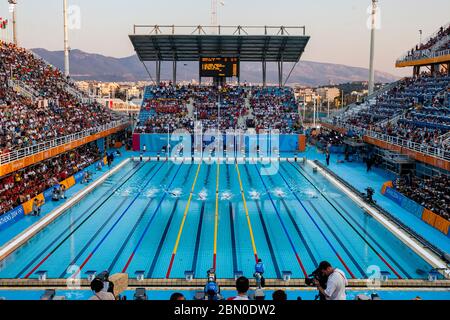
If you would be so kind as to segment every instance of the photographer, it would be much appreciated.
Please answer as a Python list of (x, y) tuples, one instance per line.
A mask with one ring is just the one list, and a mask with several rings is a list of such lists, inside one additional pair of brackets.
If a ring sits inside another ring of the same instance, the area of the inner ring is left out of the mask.
[(326, 261), (322, 261), (319, 265), (318, 270), (323, 276), (328, 278), (325, 290), (317, 279), (314, 279), (314, 283), (317, 287), (320, 293), (320, 294), (324, 296), (326, 300), (346, 300), (346, 295), (345, 288), (348, 283), (345, 275), (343, 271), (337, 268), (333, 268), (330, 263)]

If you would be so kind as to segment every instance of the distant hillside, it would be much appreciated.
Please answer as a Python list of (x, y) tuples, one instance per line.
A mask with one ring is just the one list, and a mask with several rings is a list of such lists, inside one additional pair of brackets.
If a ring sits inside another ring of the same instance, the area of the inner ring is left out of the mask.
[[(72, 77), (77, 80), (120, 81), (128, 81), (149, 80), (148, 74), (136, 55), (122, 58), (109, 57), (98, 54), (87, 53), (80, 50), (72, 50), (70, 54), (70, 65)], [(306, 61), (300, 61), (292, 73), (288, 82), (312, 86), (343, 83), (355, 81), (365, 81), (368, 77), (368, 69), (335, 64)], [(257, 63), (241, 63), (241, 81), (257, 83), (261, 82), (261, 65)], [(179, 62), (177, 80), (190, 80), (198, 78), (198, 62), (187, 63)], [(31, 49), (44, 59), (59, 68), (63, 68), (63, 51), (50, 51), (41, 48)], [(395, 81), (398, 77), (382, 72), (377, 71), (375, 75), (376, 81), (385, 83)], [(267, 70), (267, 76), (268, 82), (277, 83), (277, 70), (274, 63), (269, 63)], [(171, 79), (172, 75), (172, 68), (171, 63), (162, 63), (162, 80)], [(155, 76), (154, 69), (155, 63), (146, 63), (153, 77)], [(285, 63), (285, 77), (292, 67), (292, 63)]]

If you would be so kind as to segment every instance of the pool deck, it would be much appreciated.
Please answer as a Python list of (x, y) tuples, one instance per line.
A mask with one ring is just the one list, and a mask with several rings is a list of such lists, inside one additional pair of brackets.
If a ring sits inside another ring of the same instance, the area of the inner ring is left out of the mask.
[[(439, 280), (433, 281), (414, 279), (390, 279), (374, 284), (372, 280), (364, 279), (348, 279), (348, 288), (370, 288), (374, 287), (387, 288), (441, 288), (450, 289), (450, 280)], [(139, 287), (166, 288), (178, 288), (195, 287), (202, 288), (205, 284), (205, 279), (194, 279), (190, 281), (183, 279), (147, 279), (139, 280), (130, 278), (128, 281), (128, 287), (134, 288)], [(61, 288), (68, 287), (68, 279), (48, 279), (44, 280), (30, 279), (0, 279), (0, 288), (46, 288), (44, 287)], [(307, 288), (304, 279), (292, 279), (288, 281), (277, 279), (266, 279), (266, 287), (279, 288)], [(216, 279), (222, 288), (234, 288), (236, 284), (235, 279)], [(89, 288), (91, 282), (86, 279), (80, 279), (79, 286), (83, 288)], [(256, 283), (254, 279), (250, 279), (250, 286), (255, 287)]]

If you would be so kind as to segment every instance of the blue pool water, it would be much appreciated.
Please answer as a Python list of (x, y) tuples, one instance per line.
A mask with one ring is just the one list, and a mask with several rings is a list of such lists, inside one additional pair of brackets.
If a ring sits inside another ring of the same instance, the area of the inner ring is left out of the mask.
[[(220, 164), (218, 169), (216, 164), (175, 164), (171, 162), (138, 162), (130, 161), (117, 173), (109, 178), (80, 202), (0, 263), (0, 278), (36, 278), (39, 271), (47, 270), (49, 278), (67, 278), (80, 269), (79, 275), (85, 279), (87, 271), (127, 272), (132, 278), (137, 271), (143, 271), (146, 278), (184, 278), (184, 271), (193, 271), (196, 278), (205, 278), (207, 270), (216, 264), (217, 278), (233, 278), (236, 271), (241, 271), (248, 277), (252, 277), (256, 256), (265, 262), (267, 278), (280, 278), (283, 271), (292, 271), (292, 278), (303, 278), (314, 269), (320, 261), (327, 260), (344, 271), (349, 278), (365, 278), (373, 276), (375, 271), (389, 271), (392, 278), (425, 278), (432, 267), (353, 202), (319, 173), (313, 173), (311, 167), (282, 161), (277, 174), (267, 175), (261, 164)], [(253, 235), (255, 248), (251, 245)]]

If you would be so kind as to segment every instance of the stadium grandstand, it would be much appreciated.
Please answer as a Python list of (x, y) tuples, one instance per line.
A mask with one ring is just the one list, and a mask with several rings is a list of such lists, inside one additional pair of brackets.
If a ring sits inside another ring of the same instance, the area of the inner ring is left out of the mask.
[[(402, 171), (400, 163), (406, 160), (402, 156), (394, 170), (399, 175), (394, 182), (394, 188), (404, 195), (437, 214), (450, 222), (450, 191), (449, 187), (450, 169), (450, 25), (445, 25), (428, 38), (397, 60), (396, 67), (413, 67), (413, 76), (402, 79), (385, 87), (358, 106), (352, 105), (322, 124), (327, 128), (333, 131), (352, 135), (356, 134), (369, 143), (373, 144), (380, 150), (391, 150), (416, 162), (412, 170)], [(393, 155), (385, 152), (379, 152), (380, 163)], [(340, 134), (340, 142), (344, 141), (344, 135)], [(329, 134), (325, 133), (325, 141)]]
[(92, 134), (99, 136), (104, 145), (104, 137), (109, 136), (111, 132), (122, 131), (129, 125), (128, 118), (113, 112), (89, 98), (77, 89), (69, 78), (64, 77), (61, 72), (31, 52), (14, 44), (0, 41), (0, 174), (0, 215), (29, 201), (46, 190), (85, 168), (102, 157), (104, 150), (99, 150)]

